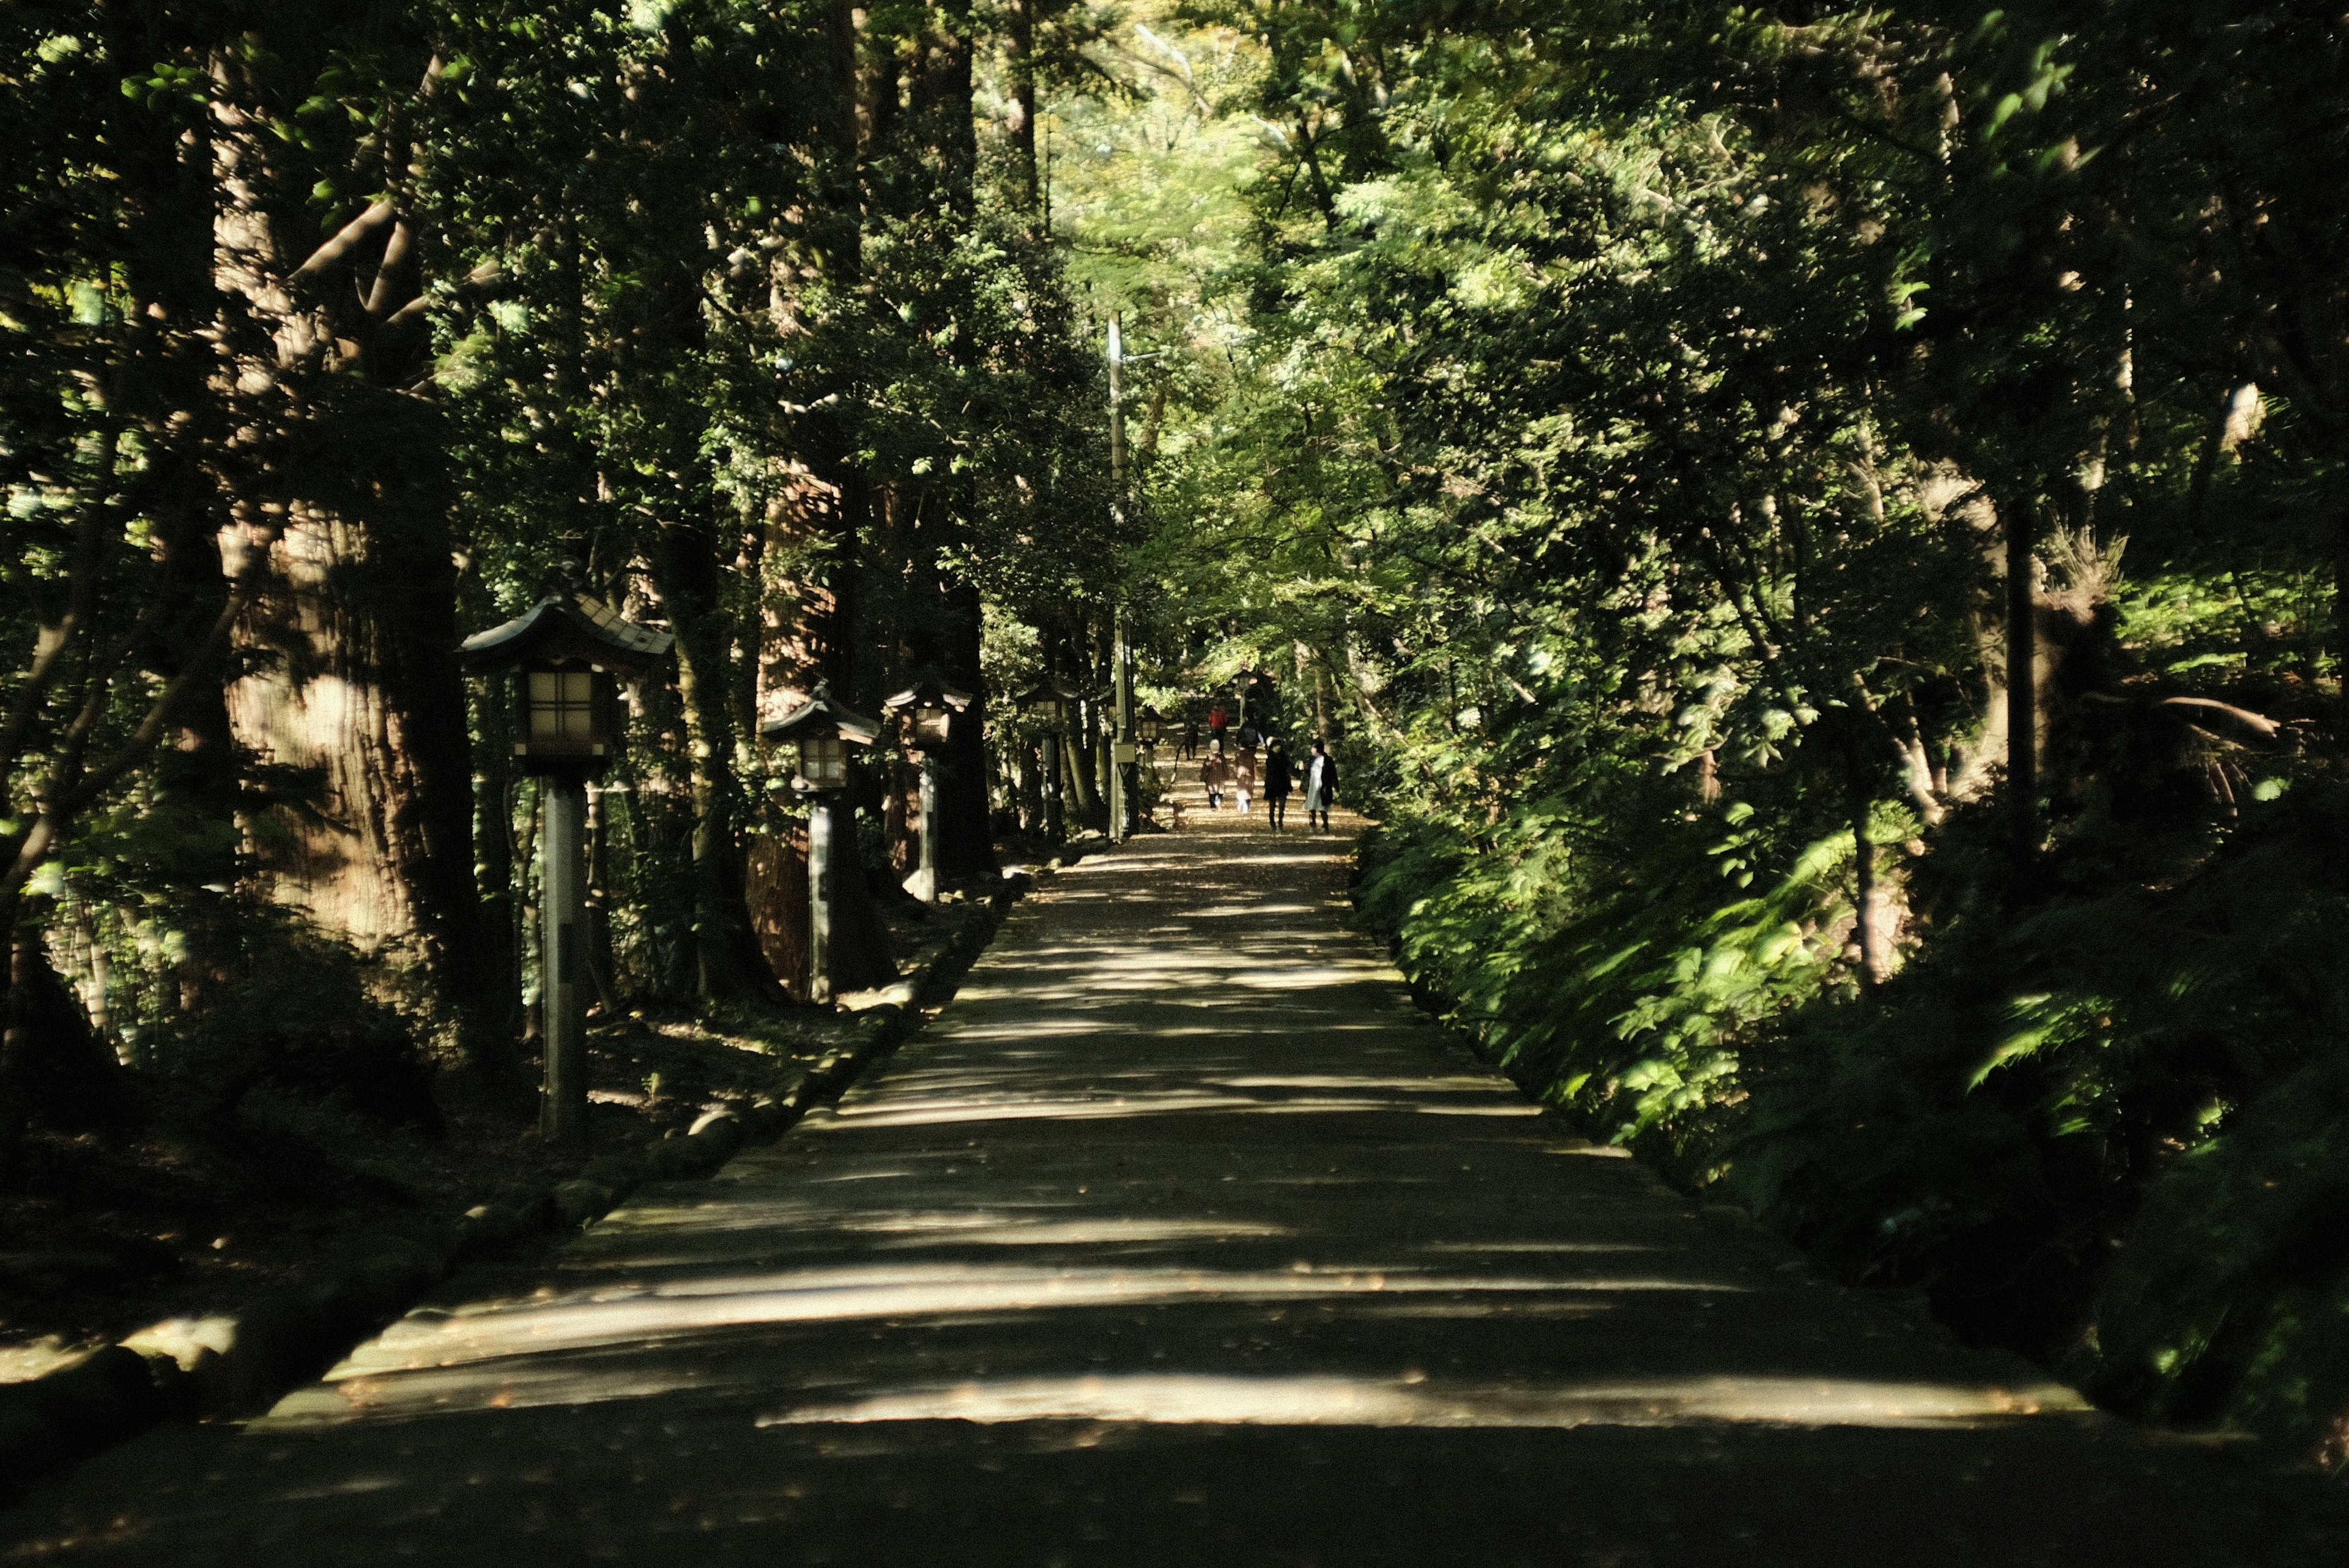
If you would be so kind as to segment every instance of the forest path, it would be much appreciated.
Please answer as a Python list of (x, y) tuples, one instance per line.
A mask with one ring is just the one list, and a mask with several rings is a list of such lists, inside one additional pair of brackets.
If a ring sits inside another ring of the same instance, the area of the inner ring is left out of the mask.
[(1820, 1284), (1742, 1218), (1677, 1198), (1635, 1163), (1576, 1140), (1416, 1011), (1375, 945), (1343, 926), (1346, 841), (1194, 812), (1188, 829), (1075, 867), (1019, 909), (946, 1012), (840, 1105), (707, 1181), (653, 1188), (541, 1264), (476, 1269), (258, 1423), (152, 1433), (49, 1488), (0, 1528), (0, 1561), (216, 1564), (854, 1563), (1512, 1564), (2337, 1563), (2304, 1491), (2222, 1453), (2154, 1441), (2098, 1416), (2018, 1360), (1964, 1350), (1889, 1304)]

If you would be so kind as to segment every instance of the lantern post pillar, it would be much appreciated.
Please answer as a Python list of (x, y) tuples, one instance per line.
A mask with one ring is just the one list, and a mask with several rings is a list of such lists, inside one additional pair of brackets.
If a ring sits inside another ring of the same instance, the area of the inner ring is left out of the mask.
[(585, 1025), (589, 977), (586, 972), (584, 828), (586, 807), (585, 782), (576, 776), (552, 774), (542, 779), (543, 810), (541, 841), (542, 971), (543, 1083), (540, 1118), (542, 1140), (553, 1145), (574, 1145), (585, 1136), (587, 1098)]
[(809, 902), (807, 1001), (828, 1006), (836, 996), (833, 966), (833, 904), (839, 875), (862, 875), (854, 839), (841, 844), (840, 800), (850, 779), (848, 745), (871, 745), (880, 733), (880, 721), (864, 717), (833, 698), (827, 681), (819, 680), (810, 696), (791, 713), (761, 727), (761, 736), (771, 741), (792, 743), (799, 748), (798, 770), (792, 785), (808, 798), (808, 882)]
[[(1122, 603), (1114, 611), (1112, 645), (1112, 701), (1109, 830), (1112, 842), (1122, 842), (1133, 834), (1137, 777), (1132, 707), (1131, 664), (1124, 610)], [(1128, 465), (1123, 400), (1124, 352), (1121, 314), (1112, 311), (1108, 326), (1107, 346), (1112, 521), (1121, 537), (1123, 531)]]
[(928, 903), (936, 902), (938, 894), (937, 851), (941, 828), (938, 801), (938, 764), (935, 754), (926, 748), (919, 762), (919, 819), (918, 865), (910, 890), (915, 897)]
[(837, 792), (823, 789), (810, 795), (808, 860), (810, 913), (808, 938), (809, 956), (809, 998), (813, 1003), (829, 1004), (834, 997), (830, 957), (834, 869), (834, 848)]
[(568, 561), (557, 568), (544, 595), (523, 614), (465, 639), (457, 653), (468, 670), (510, 679), (519, 721), (514, 758), (542, 783), (540, 981), (543, 1053), (540, 1135), (548, 1145), (574, 1145), (587, 1132), (585, 1014), (594, 978), (590, 969), (585, 848), (588, 779), (599, 777), (624, 745), (626, 720), (616, 683), (646, 676), (671, 650), (673, 633), (629, 624), (583, 590), (579, 564)]
[(1133, 836), (1138, 823), (1139, 754), (1133, 686), (1133, 659), (1125, 610), (1121, 606), (1115, 614), (1113, 649), (1113, 698), (1115, 741), (1112, 752), (1118, 789), (1112, 835), (1121, 841)]
[(1043, 774), (1044, 827), (1048, 841), (1058, 842), (1063, 838), (1060, 744), (1058, 733), (1048, 730), (1040, 738)]
[(884, 713), (895, 719), (916, 761), (918, 779), (917, 868), (902, 884), (916, 900), (934, 903), (939, 896), (939, 862), (943, 826), (939, 803), (940, 756), (954, 740), (956, 725), (976, 699), (973, 695), (949, 686), (931, 669), (918, 674), (913, 685), (885, 701)]

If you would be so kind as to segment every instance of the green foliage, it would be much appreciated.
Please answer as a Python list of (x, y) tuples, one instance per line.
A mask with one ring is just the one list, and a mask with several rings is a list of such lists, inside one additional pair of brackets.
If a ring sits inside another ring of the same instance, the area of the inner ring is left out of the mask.
[(1835, 985), (1848, 911), (1836, 886), (1853, 852), (1849, 833), (1806, 845), (1775, 867), (1749, 806), (1718, 818), (1657, 820), (1636, 848), (1612, 844), (1557, 801), (1515, 812), (1481, 844), (1470, 845), (1435, 823), (1407, 820), (1382, 832), (1361, 884), (1361, 908), (1373, 924), (1400, 933), (1400, 959), (1414, 981), (1444, 998), (1450, 1016), (1476, 1031), (1499, 1064), (1625, 1142), (1645, 1140), (1674, 1153), (1691, 1149), (1713, 1108), (1737, 1089), (1738, 1045), (1761, 1026)]
[[(1257, 151), (1251, 170), (1185, 239), (1136, 221), (1154, 186), (1089, 208), (1080, 226), (1183, 346), (1152, 374), (1168, 428), (1146, 481), (1162, 531), (1138, 566), (1210, 634), (1188, 650), (1203, 672), (1289, 656), (1340, 729), (1351, 798), (1383, 819), (1362, 868), (1361, 908), (1418, 986), (1530, 1087), (1697, 1184), (1723, 1181), (1853, 1279), (1925, 1285), (1953, 1322), (2075, 1367), (2126, 1409), (2226, 1418), (2313, 1443), (2342, 1412), (2338, 1258), (2294, 1230), (2344, 1158), (2329, 1091), (2342, 867), (2325, 825), (2337, 750), (2338, 544), (2343, 283), (2305, 263), (2349, 232), (2339, 193), (2349, 137), (2311, 107), (2338, 86), (2345, 39), (2334, 23), (2267, 7), (2253, 19), (2181, 5), (1899, 13), (1560, 5), (1185, 5), (1187, 62), (1218, 61), (1219, 123), (1195, 108), (1194, 146)], [(2010, 798), (2002, 546), (2033, 533), (2038, 789)], [(1102, 138), (1121, 170), (1155, 169), (1155, 151)]]

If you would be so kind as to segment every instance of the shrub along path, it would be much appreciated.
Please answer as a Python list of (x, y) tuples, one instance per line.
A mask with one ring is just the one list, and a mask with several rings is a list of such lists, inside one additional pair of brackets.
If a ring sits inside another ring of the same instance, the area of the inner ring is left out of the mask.
[(1505, 1564), (2337, 1563), (2336, 1500), (2234, 1453), (2154, 1440), (2095, 1414), (2021, 1361), (1966, 1350), (1894, 1305), (1821, 1284), (1737, 1215), (1692, 1207), (1629, 1161), (1578, 1141), (1417, 1014), (1373, 946), (1343, 928), (1343, 843), (1195, 813), (1188, 829), (1081, 865), (1019, 911), (943, 1016), (840, 1105), (704, 1182), (653, 1188), (540, 1264), (475, 1270), (258, 1423), (153, 1433), (49, 1487), (7, 1522), (14, 1560), (189, 1564), (810, 1563)]

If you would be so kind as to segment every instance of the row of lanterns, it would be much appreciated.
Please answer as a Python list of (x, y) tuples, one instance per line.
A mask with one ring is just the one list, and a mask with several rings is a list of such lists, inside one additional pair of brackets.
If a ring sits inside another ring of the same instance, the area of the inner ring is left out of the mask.
[[(544, 780), (541, 880), (544, 1077), (540, 1130), (548, 1142), (573, 1143), (584, 1135), (586, 1100), (585, 1016), (591, 979), (585, 969), (585, 785), (616, 756), (624, 721), (619, 683), (645, 677), (668, 654), (675, 634), (629, 623), (577, 587), (575, 569), (522, 616), (465, 640), (460, 659), (473, 673), (512, 676), (516, 707), (512, 754), (526, 770)], [(795, 788), (809, 799), (811, 999), (829, 1002), (832, 883), (839, 796), (849, 782), (849, 748), (877, 741), (883, 724), (849, 709), (820, 681), (805, 703), (761, 727), (762, 738), (797, 748)], [(919, 866), (907, 889), (927, 903), (937, 897), (938, 758), (975, 697), (925, 670), (911, 686), (886, 699), (883, 711), (902, 724), (920, 766)], [(1047, 832), (1061, 834), (1058, 745), (1079, 694), (1051, 678), (1016, 699), (1043, 731)], [(1156, 711), (1144, 707), (1133, 728), (1143, 748), (1154, 748), (1162, 728)]]

